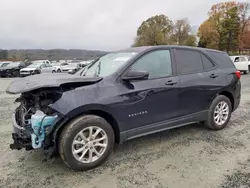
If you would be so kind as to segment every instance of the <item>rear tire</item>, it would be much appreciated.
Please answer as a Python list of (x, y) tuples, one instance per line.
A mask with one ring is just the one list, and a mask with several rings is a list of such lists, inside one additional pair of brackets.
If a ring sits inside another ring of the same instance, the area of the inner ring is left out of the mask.
[(55, 69), (54, 71), (53, 69), (52, 73), (56, 73)]
[(104, 119), (98, 116), (92, 115), (85, 115), (79, 118), (78, 118), (70, 123), (65, 127), (60, 135), (59, 142), (59, 153), (62, 159), (67, 166), (74, 170), (79, 170), (83, 171), (91, 169), (96, 167), (104, 163), (112, 151), (114, 144), (114, 132), (110, 124)]
[(231, 117), (232, 110), (232, 106), (231, 102), (226, 96), (222, 95), (218, 95), (213, 101), (209, 109), (208, 114), (207, 120), (205, 122), (206, 127), (213, 130), (219, 130), (224, 129), (227, 125)]
[(57, 73), (61, 73), (61, 70), (59, 69), (58, 68)]

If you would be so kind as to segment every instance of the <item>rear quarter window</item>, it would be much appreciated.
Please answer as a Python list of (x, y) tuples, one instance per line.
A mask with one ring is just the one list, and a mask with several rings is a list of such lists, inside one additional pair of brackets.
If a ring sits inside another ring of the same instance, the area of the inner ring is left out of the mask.
[(219, 67), (226, 68), (235, 68), (235, 67), (232, 61), (228, 55), (228, 54), (224, 52), (208, 51), (207, 51), (210, 55), (211, 58), (215, 61), (218, 66), (219, 64)]

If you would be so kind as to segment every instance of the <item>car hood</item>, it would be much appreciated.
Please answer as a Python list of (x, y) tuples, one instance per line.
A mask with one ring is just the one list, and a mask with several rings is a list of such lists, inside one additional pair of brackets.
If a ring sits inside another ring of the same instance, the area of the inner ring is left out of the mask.
[(102, 78), (100, 77), (84, 77), (76, 75), (72, 75), (64, 74), (66, 75), (52, 74), (38, 74), (40, 75), (36, 75), (30, 76), (13, 81), (9, 86), (6, 91), (7, 93), (12, 94), (16, 94), (23, 93), (42, 88), (50, 88), (59, 87), (65, 84), (72, 84), (72, 86), (75, 84), (82, 86), (84, 85), (93, 84), (98, 82), (102, 80)]
[(23, 71), (32, 71), (37, 69), (39, 67), (33, 67), (31, 68), (27, 67), (20, 70)]

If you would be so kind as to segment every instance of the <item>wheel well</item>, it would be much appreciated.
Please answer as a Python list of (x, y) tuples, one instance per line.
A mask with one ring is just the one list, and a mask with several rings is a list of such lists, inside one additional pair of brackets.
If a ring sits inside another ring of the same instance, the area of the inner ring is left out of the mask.
[(228, 91), (224, 91), (222, 92), (218, 95), (223, 95), (229, 98), (230, 101), (232, 106), (232, 109), (234, 109), (234, 99), (233, 95), (229, 92)]
[(79, 115), (72, 118), (66, 122), (64, 122), (63, 126), (60, 127), (56, 134), (56, 141), (58, 137), (61, 133), (61, 132), (66, 124), (73, 121), (79, 117), (83, 115), (96, 115), (101, 117), (107, 121), (112, 127), (115, 135), (115, 142), (118, 143), (120, 142), (120, 132), (119, 127), (117, 122), (111, 114), (110, 116), (110, 114), (100, 110), (89, 110), (91, 111), (87, 111), (82, 114)]
[(114, 117), (108, 113), (100, 110), (89, 110), (91, 111), (84, 112), (84, 114), (95, 115), (99, 116), (106, 120), (112, 127), (115, 135), (115, 142), (118, 143), (120, 142), (120, 132), (118, 124)]

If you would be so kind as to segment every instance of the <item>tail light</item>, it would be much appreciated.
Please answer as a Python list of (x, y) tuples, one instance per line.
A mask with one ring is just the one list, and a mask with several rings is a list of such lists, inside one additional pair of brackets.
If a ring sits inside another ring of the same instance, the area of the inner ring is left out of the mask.
[(241, 72), (240, 71), (236, 71), (235, 74), (239, 80), (241, 77)]

